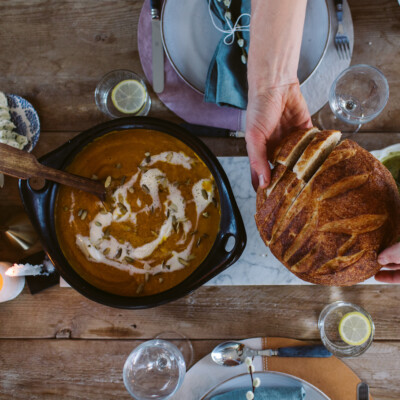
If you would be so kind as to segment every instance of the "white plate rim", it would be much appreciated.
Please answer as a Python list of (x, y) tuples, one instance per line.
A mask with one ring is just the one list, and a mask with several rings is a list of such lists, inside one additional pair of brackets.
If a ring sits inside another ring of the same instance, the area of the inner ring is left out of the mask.
[[(331, 399), (319, 389), (310, 383), (302, 379), (292, 375), (286, 373), (275, 371), (256, 371), (255, 374), (276, 375), (283, 376), (294, 380), (302, 384), (305, 384), (309, 386), (319, 394), (321, 395), (321, 397), (327, 400)], [(242, 373), (244, 374), (239, 374), (227, 379), (222, 382), (219, 383), (212, 388), (206, 393), (202, 396), (200, 400), (204, 400), (209, 396), (213, 393), (212, 392), (222, 385), (228, 382), (238, 378), (239, 377), (246, 376), (250, 375), (247, 373)]]
[[(161, 36), (163, 48), (166, 55), (170, 63), (174, 70), (178, 75), (185, 83), (199, 94), (204, 95), (205, 93), (200, 89), (186, 79), (175, 64), (169, 51), (166, 42), (164, 30), (164, 17), (166, 5), (169, 0), (164, 0), (163, 2), (160, 19), (161, 27)], [(332, 35), (331, 29), (333, 25), (331, 21), (331, 11), (327, 0), (325, 0), (326, 7), (328, 19), (328, 27), (327, 31), (328, 33), (325, 42), (323, 50), (317, 63), (306, 79), (299, 84), (301, 88), (314, 74), (320, 65), (327, 52), (329, 42)]]

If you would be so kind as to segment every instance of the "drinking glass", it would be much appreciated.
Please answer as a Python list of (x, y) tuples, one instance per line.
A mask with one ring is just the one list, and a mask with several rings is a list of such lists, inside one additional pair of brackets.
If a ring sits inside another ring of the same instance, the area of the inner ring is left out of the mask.
[(384, 108), (388, 100), (389, 94), (389, 88), (387, 80), (381, 71), (374, 67), (368, 65), (360, 64), (348, 68), (341, 73), (335, 80), (330, 88), (329, 97), (329, 107), (325, 106), (318, 114), (317, 118), (318, 124), (323, 129), (337, 129), (345, 132), (356, 133), (362, 125), (372, 120), (379, 115)]
[(186, 372), (186, 365), (183, 355), (175, 345), (169, 341), (158, 339), (154, 339), (143, 343), (134, 349), (126, 360), (123, 370), (123, 379), (126, 388), (133, 398), (137, 400), (166, 400), (173, 396), (181, 386)]
[[(335, 355), (341, 357), (353, 357), (358, 356), (365, 352), (370, 346), (373, 340), (375, 327), (371, 317), (369, 313), (359, 306), (348, 302), (338, 301), (324, 307), (319, 317), (318, 326), (320, 333), (321, 339), (326, 348)], [(371, 328), (371, 332), (369, 337), (365, 342), (360, 345), (352, 345), (348, 344), (341, 339), (339, 332), (339, 324), (344, 315), (353, 312), (358, 312), (364, 315), (369, 321)]]
[[(144, 116), (148, 114), (151, 106), (151, 100), (145, 83), (142, 78), (133, 72), (128, 70), (115, 70), (106, 74), (99, 82), (95, 90), (95, 102), (100, 111), (112, 118), (116, 118), (130, 116)], [(143, 104), (137, 112), (133, 113), (121, 112), (114, 105), (112, 99), (112, 91), (118, 84), (127, 80), (132, 80), (137, 81), (139, 85), (143, 88), (145, 95), (143, 99)]]

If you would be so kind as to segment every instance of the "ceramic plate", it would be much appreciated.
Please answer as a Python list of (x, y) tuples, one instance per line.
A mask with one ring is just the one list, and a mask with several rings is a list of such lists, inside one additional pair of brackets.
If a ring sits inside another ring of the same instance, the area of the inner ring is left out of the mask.
[(22, 97), (12, 94), (6, 94), (12, 122), (16, 125), (15, 131), (19, 134), (27, 137), (28, 141), (27, 145), (22, 149), (28, 152), (31, 152), (39, 140), (40, 130), (40, 123), (38, 115), (32, 104)]
[(387, 147), (380, 150), (377, 150), (371, 151), (372, 156), (373, 155), (380, 161), (384, 160), (386, 157), (390, 155), (390, 153), (400, 152), (400, 143), (398, 143)]
[[(310, 400), (329, 400), (329, 398), (318, 389), (302, 379), (286, 374), (278, 372), (255, 372), (254, 377), (260, 378), (261, 383), (260, 387), (264, 388), (277, 387), (303, 387), (306, 393), (305, 399)], [(251, 380), (249, 374), (243, 374), (237, 376), (217, 385), (202, 397), (201, 400), (210, 400), (213, 396), (240, 389), (251, 389)], [(257, 392), (256, 388), (255, 395)]]
[[(204, 93), (208, 68), (218, 43), (223, 34), (216, 30), (211, 21), (208, 8), (208, 2), (204, 0), (165, 0), (162, 13), (162, 35), (165, 51), (174, 69), (186, 83), (199, 92)], [(326, 1), (316, 0), (308, 0), (307, 7), (305, 25), (302, 42), (298, 75), (300, 83), (304, 83), (317, 67), (326, 51), (330, 28), (329, 10)], [(220, 22), (215, 16), (214, 20), (217, 26), (222, 27)]]

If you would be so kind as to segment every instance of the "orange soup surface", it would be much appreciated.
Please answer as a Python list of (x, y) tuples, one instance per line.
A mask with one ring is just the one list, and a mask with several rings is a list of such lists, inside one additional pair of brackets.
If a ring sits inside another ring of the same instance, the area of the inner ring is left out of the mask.
[(80, 276), (93, 285), (108, 292), (124, 296), (142, 296), (162, 292), (180, 283), (197, 268), (208, 254), (218, 234), (220, 222), (219, 196), (215, 182), (208, 168), (190, 148), (180, 141), (162, 132), (141, 129), (112, 132), (90, 143), (79, 153), (68, 167), (67, 172), (103, 181), (109, 192), (107, 201), (103, 203), (93, 195), (64, 186), (60, 187), (57, 195), (55, 213), (57, 236), (65, 257)]

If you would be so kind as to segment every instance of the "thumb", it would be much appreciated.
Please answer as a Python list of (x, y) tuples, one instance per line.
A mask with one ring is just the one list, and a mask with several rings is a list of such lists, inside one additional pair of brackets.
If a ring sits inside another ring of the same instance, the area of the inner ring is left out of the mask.
[(400, 243), (397, 243), (381, 252), (378, 257), (378, 261), (381, 265), (394, 264), (400, 264)]
[(270, 181), (271, 172), (269, 164), (267, 158), (267, 149), (266, 142), (264, 137), (260, 138), (255, 137), (250, 133), (248, 136), (246, 133), (246, 143), (247, 151), (250, 163), (252, 184), (254, 189), (256, 192), (259, 186), (263, 188), (267, 187)]

